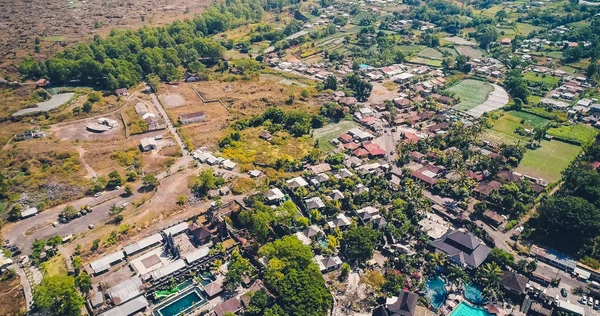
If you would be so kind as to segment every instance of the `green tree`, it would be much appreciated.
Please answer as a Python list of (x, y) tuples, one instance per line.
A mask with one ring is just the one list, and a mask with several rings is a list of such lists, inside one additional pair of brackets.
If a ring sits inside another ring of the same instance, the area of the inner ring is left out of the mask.
[(337, 78), (334, 76), (329, 76), (324, 80), (323, 87), (326, 90), (337, 90), (338, 86)]
[(232, 253), (229, 265), (228, 266), (228, 270), (225, 276), (225, 287), (228, 291), (232, 292), (238, 287), (241, 282), (244, 275), (248, 275), (252, 270), (252, 266), (250, 265), (249, 261), (241, 256), (237, 250), (234, 250)]
[(158, 185), (158, 180), (155, 175), (150, 174), (146, 174), (142, 179), (143, 183), (143, 186), (148, 188), (152, 189)]
[(114, 172), (109, 173), (109, 180), (107, 186), (107, 188), (116, 188), (116, 187), (121, 185), (122, 183), (122, 179), (120, 175), (117, 171), (112, 171)]
[(343, 237), (341, 243), (341, 249), (345, 256), (351, 264), (363, 263), (372, 258), (373, 252), (377, 241), (380, 237), (380, 232), (365, 226), (351, 228), (343, 233)]
[(65, 218), (68, 220), (75, 218), (78, 212), (76, 208), (75, 207), (71, 205), (67, 205), (61, 212), (60, 214)]
[(480, 47), (484, 49), (487, 49), (490, 43), (495, 42), (498, 36), (496, 29), (493, 25), (487, 24), (480, 24), (476, 29), (476, 38), (479, 43)]
[(75, 279), (75, 284), (83, 294), (87, 296), (87, 295), (93, 288), (92, 280), (90, 275), (84, 272), (80, 272)]
[(147, 75), (147, 82), (148, 86), (152, 89), (153, 92), (158, 92), (158, 90), (160, 83), (160, 78), (156, 75), (151, 74), (153, 75)]
[(56, 276), (48, 277), (44, 278), (40, 284), (34, 288), (33, 297), (34, 306), (47, 315), (65, 316), (80, 315), (81, 309), (84, 303), (84, 299), (76, 292), (74, 277), (58, 275)]

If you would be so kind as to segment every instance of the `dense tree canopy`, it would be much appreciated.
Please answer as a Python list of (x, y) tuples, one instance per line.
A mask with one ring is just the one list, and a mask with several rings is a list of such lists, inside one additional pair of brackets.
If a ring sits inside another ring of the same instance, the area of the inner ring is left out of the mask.
[(352, 228), (345, 232), (344, 232), (341, 244), (342, 251), (348, 260), (353, 263), (363, 263), (372, 258), (374, 249), (377, 241), (380, 237), (380, 232), (372, 229), (366, 226)]
[[(288, 236), (263, 246), (258, 252), (269, 260), (265, 275), (266, 284), (273, 290), (277, 298), (277, 303), (286, 314), (291, 316), (298, 315), (324, 315), (332, 306), (332, 297), (329, 291), (325, 286), (325, 282), (317, 265), (313, 260), (313, 254), (309, 246), (304, 245), (294, 236)], [(274, 310), (269, 310), (270, 315), (282, 315)]]
[(80, 310), (84, 303), (84, 299), (77, 293), (74, 278), (69, 276), (53, 276), (53, 277), (45, 277), (39, 285), (34, 288), (33, 296), (34, 306), (47, 315), (65, 316), (80, 315)]

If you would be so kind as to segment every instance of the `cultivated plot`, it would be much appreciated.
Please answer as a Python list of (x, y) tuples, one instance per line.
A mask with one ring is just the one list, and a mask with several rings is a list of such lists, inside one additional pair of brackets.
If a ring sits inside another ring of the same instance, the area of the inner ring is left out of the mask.
[(342, 121), (335, 124), (329, 124), (321, 128), (314, 130), (313, 135), (313, 139), (318, 142), (320, 148), (325, 151), (329, 151), (334, 150), (335, 146), (331, 144), (331, 140), (335, 139), (335, 138), (353, 128), (358, 126), (357, 122), (351, 121)]

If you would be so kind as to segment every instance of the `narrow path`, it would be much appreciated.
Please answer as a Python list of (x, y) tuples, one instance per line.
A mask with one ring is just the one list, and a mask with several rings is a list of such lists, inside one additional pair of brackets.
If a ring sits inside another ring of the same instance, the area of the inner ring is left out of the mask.
[(177, 131), (166, 112), (162, 105), (159, 101), (155, 93), (150, 94), (150, 95), (154, 104), (155, 108), (160, 112), (164, 119), (167, 125), (167, 127), (173, 135), (177, 143), (180, 147), (184, 156), (187, 151), (185, 147), (181, 138), (177, 132)]
[(27, 307), (27, 311), (29, 311), (32, 304), (32, 291), (31, 286), (27, 277), (25, 273), (21, 267), (17, 264), (15, 263), (13, 266), (14, 270), (19, 277), (20, 283), (22, 285), (25, 296), (26, 303)]
[(79, 154), (81, 162), (87, 171), (88, 173), (88, 178), (94, 178), (98, 175), (97, 174), (94, 170), (86, 161), (84, 158), (85, 151), (81, 146), (77, 146), (76, 148)]

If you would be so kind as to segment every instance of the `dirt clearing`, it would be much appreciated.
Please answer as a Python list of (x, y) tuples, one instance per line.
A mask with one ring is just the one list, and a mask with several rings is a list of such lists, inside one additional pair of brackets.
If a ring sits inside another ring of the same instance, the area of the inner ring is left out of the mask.
[(178, 94), (167, 94), (169, 95), (164, 95), (160, 97), (160, 100), (164, 106), (168, 108), (177, 107), (183, 106), (187, 104), (186, 100), (182, 95)]

